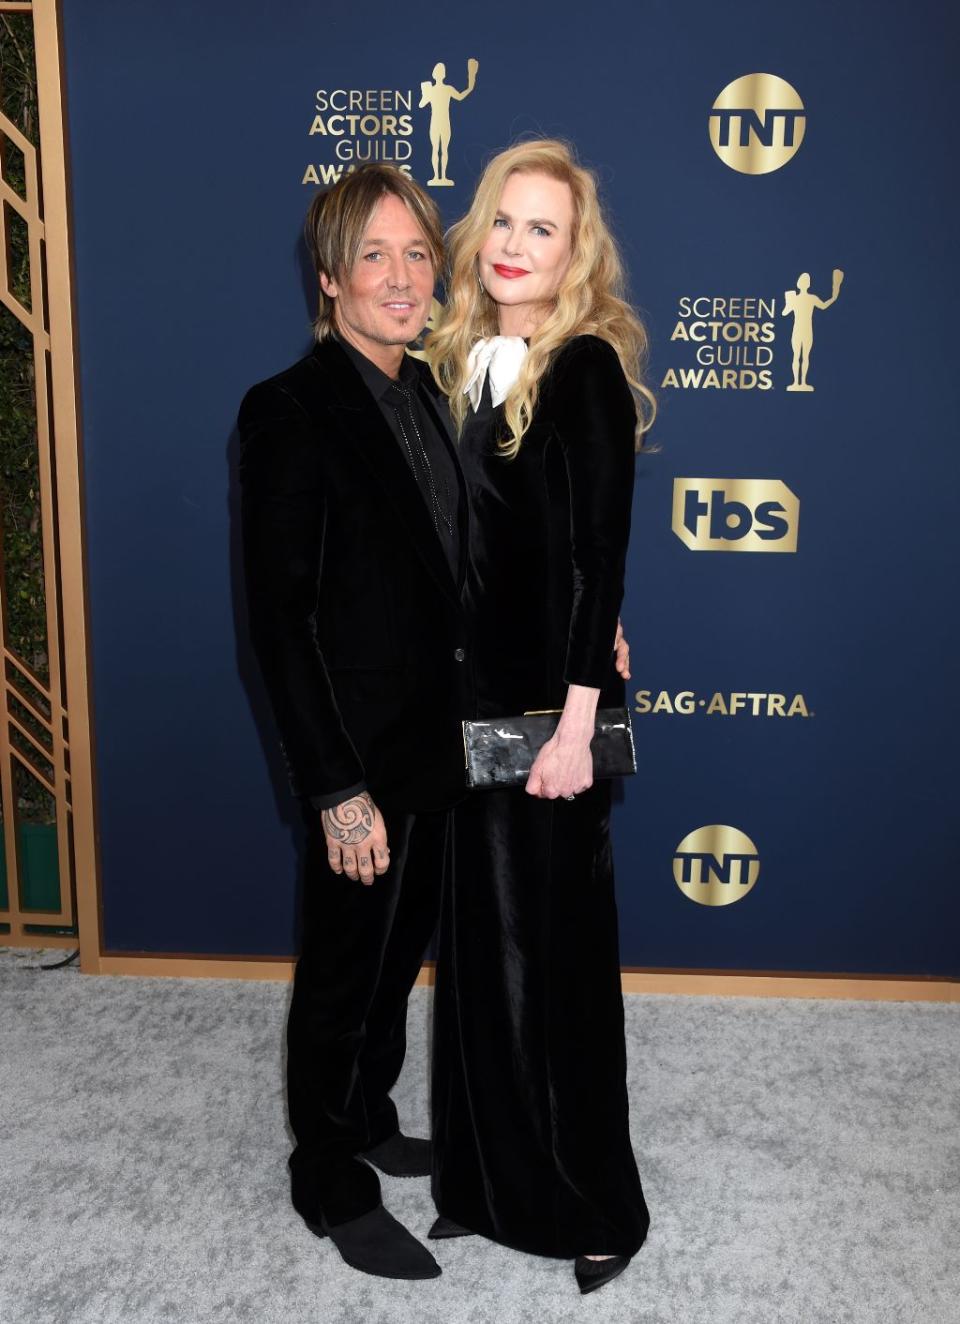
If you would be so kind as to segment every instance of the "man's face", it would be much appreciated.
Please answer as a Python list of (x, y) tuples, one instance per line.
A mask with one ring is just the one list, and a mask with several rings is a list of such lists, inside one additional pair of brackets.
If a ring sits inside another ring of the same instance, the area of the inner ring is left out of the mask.
[(341, 280), (332, 280), (321, 274), (320, 283), (325, 293), (335, 300), (335, 325), (339, 334), (367, 357), (376, 362), (383, 358), (384, 347), (405, 345), (417, 338), (425, 326), (430, 310), (434, 286), (434, 272), (427, 240), (405, 203), (395, 195), (387, 194), (381, 199), (368, 225), (356, 264)]

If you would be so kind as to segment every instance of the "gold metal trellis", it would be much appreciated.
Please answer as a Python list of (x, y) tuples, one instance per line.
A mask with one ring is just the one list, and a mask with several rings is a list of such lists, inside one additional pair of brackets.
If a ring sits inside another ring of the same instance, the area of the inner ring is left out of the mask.
[[(0, 607), (3, 665), (0, 689), (0, 802), (3, 818), (3, 879), (0, 883), (0, 945), (80, 946), (83, 969), (99, 969), (99, 931), (80, 471), (59, 18), (56, 0), (0, 0), (5, 50), (35, 61), (36, 99), (17, 121), (0, 69), (0, 207), (3, 231), (0, 246), (0, 303), (5, 403), (16, 402), (1, 422), (10, 445), (2, 450), (5, 469), (33, 501), (33, 518), (23, 518), (6, 492), (0, 490)], [(33, 608), (33, 634), (20, 623)], [(42, 564), (42, 579), (24, 569)]]

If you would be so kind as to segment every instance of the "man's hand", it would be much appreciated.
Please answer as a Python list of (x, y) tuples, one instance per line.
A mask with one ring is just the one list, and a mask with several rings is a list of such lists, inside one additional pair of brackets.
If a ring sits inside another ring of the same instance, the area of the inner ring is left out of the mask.
[(344, 873), (368, 886), (372, 884), (375, 876), (385, 873), (389, 866), (389, 852), (385, 825), (381, 814), (368, 793), (363, 792), (321, 812), (329, 866), (337, 874)]
[(614, 646), (616, 656), (615, 661), (617, 673), (625, 680), (630, 678), (629, 662), (630, 654), (630, 649), (623, 632), (622, 621), (618, 618), (617, 628)]

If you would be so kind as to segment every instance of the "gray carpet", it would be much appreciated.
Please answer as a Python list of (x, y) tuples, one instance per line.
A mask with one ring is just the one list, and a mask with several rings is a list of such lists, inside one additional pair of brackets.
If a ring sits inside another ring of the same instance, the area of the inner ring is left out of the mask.
[[(634, 1141), (653, 1219), (649, 1241), (625, 1274), (590, 1298), (577, 1296), (569, 1263), (524, 1256), (474, 1238), (440, 1244), (441, 1279), (423, 1284), (393, 1284), (349, 1271), (330, 1244), (312, 1238), (288, 1206), (284, 1164), (288, 1146), (279, 1073), (287, 986), (265, 983), (98, 978), (30, 969), (38, 954), (4, 951), (0, 955), (0, 1316), (2, 1324), (130, 1324), (255, 1321), (259, 1324), (380, 1324), (595, 1320), (675, 1324), (955, 1324), (960, 1317), (959, 1005), (627, 997)], [(425, 1054), (430, 993), (418, 989), (412, 1005), (410, 1054), (396, 1096), (408, 1130), (426, 1132)], [(425, 1233), (433, 1216), (427, 1182), (384, 1179), (385, 1201), (415, 1232)]]

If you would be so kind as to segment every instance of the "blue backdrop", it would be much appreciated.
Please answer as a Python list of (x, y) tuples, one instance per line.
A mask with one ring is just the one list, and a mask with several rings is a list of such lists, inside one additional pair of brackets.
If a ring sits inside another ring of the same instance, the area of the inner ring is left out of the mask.
[[(639, 770), (617, 806), (615, 828), (624, 964), (644, 967), (958, 974), (956, 614), (950, 587), (957, 546), (957, 375), (953, 365), (954, 199), (946, 168), (958, 157), (950, 20), (937, 0), (780, 6), (748, 0), (577, 4), (488, 14), (369, 0), (361, 13), (300, 0), (131, 5), (125, 0), (64, 0), (84, 440), (105, 943), (107, 950), (284, 955), (294, 951), (297, 815), (289, 801), (260, 684), (246, 645), (237, 569), (234, 414), (245, 387), (307, 352), (314, 291), (299, 235), (314, 180), (369, 152), (401, 161), (424, 183), (430, 178), (429, 109), (419, 107), (420, 85), (443, 60), (449, 84), (464, 89), (468, 57), (480, 62), (474, 92), (452, 107), (451, 187), (433, 189), (448, 222), (462, 212), (485, 158), (529, 131), (568, 137), (597, 171), (654, 344), (650, 377), (659, 395), (658, 450), (640, 461), (625, 622), (632, 644)], [(765, 174), (734, 169), (710, 143), (710, 107), (731, 81), (756, 72), (784, 78), (802, 102), (802, 142), (790, 160)], [(674, 879), (674, 852), (691, 831), (714, 824), (736, 826), (756, 848), (760, 877), (748, 892), (722, 859), (702, 876), (741, 894), (736, 904), (706, 905)], [(813, 313), (812, 392), (791, 392), (791, 315), (782, 311), (802, 272), (825, 303), (837, 268), (846, 274), (836, 302)], [(790, 491), (787, 539), (756, 539), (776, 480)], [(681, 477), (695, 495), (673, 520), (674, 481)], [(732, 555), (715, 550), (754, 540), (759, 550)], [(708, 378), (715, 356), (734, 376)], [(749, 539), (730, 537), (754, 519)]]

